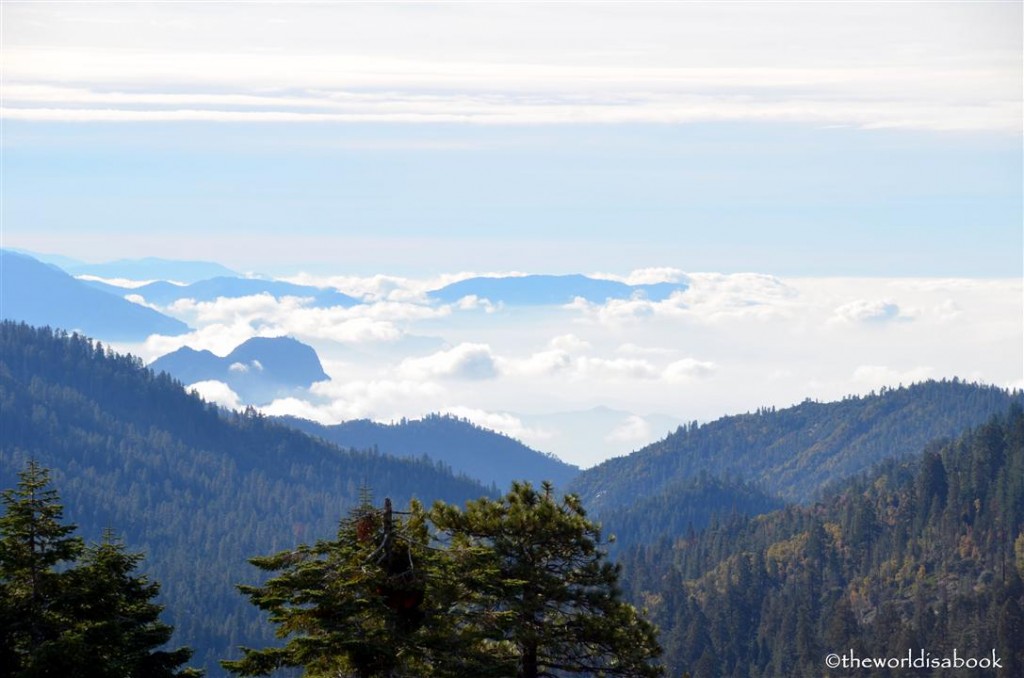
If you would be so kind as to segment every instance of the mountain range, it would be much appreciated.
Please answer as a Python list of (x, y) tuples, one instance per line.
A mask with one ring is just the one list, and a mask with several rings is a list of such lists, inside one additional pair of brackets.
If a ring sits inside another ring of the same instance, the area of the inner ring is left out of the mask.
[[(824, 637), (849, 642), (849, 630), (826, 635), (830, 618), (872, 630), (872, 637), (898, 636), (914, 616), (914, 586), (922, 590), (921, 608), (940, 620), (943, 591), (958, 610), (957, 630), (980, 628), (971, 608), (990, 616), (1021, 596), (1006, 588), (1007, 553), (1024, 522), (1019, 423), (993, 422), (992, 417), (1020, 405), (1022, 394), (955, 380), (920, 384), (833, 403), (806, 403), (782, 410), (768, 409), (683, 428), (643, 450), (578, 473), (568, 484), (609, 532), (618, 535), (625, 590), (660, 622), (673, 676), (717, 661), (727, 675), (795, 675), (825, 654)], [(403, 505), (414, 499), (455, 503), (493, 493), (493, 489), (451, 471), (449, 463), (428, 458), (398, 458), (375, 450), (343, 449), (250, 411), (229, 413), (190, 394), (170, 375), (154, 373), (133, 356), (116, 354), (79, 335), (4, 321), (0, 328), (0, 486), (11, 487), (29, 458), (51, 469), (68, 517), (87, 539), (97, 539), (108, 526), (124, 538), (129, 549), (146, 552), (146, 571), (161, 583), (167, 621), (177, 626), (174, 644), (196, 648), (195, 664), (222, 676), (216, 660), (237, 656), (237, 645), (262, 646), (272, 642), (268, 627), (233, 588), (257, 576), (245, 560), (333, 534), (338, 520), (368, 492)], [(477, 445), (481, 459), (514, 442), (436, 415), (390, 428), (361, 422), (367, 441), (438, 434)], [(441, 442), (433, 453), (442, 459), (446, 450), (464, 451)], [(780, 496), (816, 504), (782, 506)], [(896, 605), (888, 611), (878, 590)], [(921, 642), (939, 637), (926, 628)], [(800, 657), (796, 670), (785, 656)]]
[(537, 485), (546, 480), (553, 482), (557, 487), (563, 488), (580, 472), (577, 467), (564, 463), (556, 457), (534, 450), (512, 438), (475, 425), (468, 421), (451, 416), (434, 414), (418, 420), (405, 420), (387, 425), (363, 419), (327, 426), (301, 419), (286, 417), (279, 419), (284, 423), (343, 447), (374, 448), (383, 453), (412, 458), (423, 457), (443, 462), (454, 471), (501, 489), (507, 488), (515, 480), (525, 480)]
[(137, 281), (154, 280), (174, 281), (187, 284), (216, 277), (230, 277), (239, 275), (225, 266), (213, 262), (172, 260), (154, 257), (147, 257), (138, 259), (122, 259), (114, 261), (99, 263), (71, 262), (65, 263), (54, 261), (72, 275), (90, 275), (103, 278), (118, 278)]
[(98, 281), (88, 281), (95, 287), (119, 296), (134, 295), (142, 297), (147, 303), (166, 306), (182, 299), (191, 299), (198, 302), (213, 301), (219, 298), (235, 298), (263, 294), (268, 294), (276, 298), (288, 296), (309, 298), (315, 307), (348, 307), (361, 303), (358, 299), (333, 290), (266, 279), (221, 276), (194, 282), (185, 286), (165, 281), (158, 281), (131, 288), (125, 288)]
[(310, 346), (290, 337), (254, 337), (242, 343), (222, 358), (207, 350), (198, 351), (186, 346), (156, 359), (149, 366), (154, 372), (165, 372), (187, 385), (202, 381), (215, 380), (226, 384), (247, 404), (260, 405), (309, 387), (315, 382), (328, 379), (315, 350)]
[(578, 274), (568, 275), (537, 275), (498, 277), (475, 277), (459, 281), (429, 292), (428, 297), (446, 303), (453, 303), (465, 297), (471, 296), (508, 305), (558, 305), (570, 303), (577, 297), (595, 303), (603, 303), (610, 299), (628, 299), (638, 295), (652, 301), (662, 301), (677, 292), (686, 291), (686, 283), (664, 283), (632, 285), (612, 280), (594, 278)]
[(809, 502), (830, 483), (863, 473), (881, 461), (918, 453), (932, 440), (953, 436), (1024, 400), (1024, 393), (954, 380), (925, 382), (827, 403), (808, 401), (786, 409), (761, 409), (753, 413), (730, 416), (702, 425), (690, 424), (630, 455), (607, 460), (578, 476), (570, 486), (596, 512), (633, 503), (638, 495), (646, 497), (671, 492), (675, 483), (703, 474), (753, 482), (772, 495), (791, 502)]
[(73, 329), (111, 341), (140, 341), (153, 334), (178, 335), (190, 330), (185, 323), (119, 297), (106, 293), (76, 279), (56, 266), (44, 263), (29, 256), (8, 250), (0, 250), (0, 267), (3, 283), (0, 287), (0, 311), (3, 319), (22, 321), (34, 325), (46, 325)]

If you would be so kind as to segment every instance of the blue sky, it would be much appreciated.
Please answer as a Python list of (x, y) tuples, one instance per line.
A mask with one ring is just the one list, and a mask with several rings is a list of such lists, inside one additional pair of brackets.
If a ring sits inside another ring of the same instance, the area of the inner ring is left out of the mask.
[(3, 238), (6, 245), (94, 260), (149, 255), (216, 258), (240, 270), (429, 273), (457, 270), (628, 271), (645, 265), (721, 271), (755, 270), (787, 275), (918, 275), (1015, 276), (1021, 273), (1020, 3), (807, 4), (769, 3), (471, 5), (443, 4), (206, 3), (39, 4), (11, 2), (4, 9), (5, 102)]

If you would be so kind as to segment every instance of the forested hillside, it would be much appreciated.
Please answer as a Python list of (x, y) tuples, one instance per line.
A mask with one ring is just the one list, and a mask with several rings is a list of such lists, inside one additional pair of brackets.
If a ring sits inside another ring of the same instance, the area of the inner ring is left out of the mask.
[(427, 456), (486, 484), (494, 483), (500, 488), (506, 488), (515, 480), (526, 480), (538, 485), (546, 479), (562, 489), (579, 473), (579, 469), (554, 457), (532, 449), (511, 437), (485, 429), (455, 417), (435, 414), (416, 420), (405, 420), (392, 424), (383, 424), (365, 420), (357, 420), (329, 426), (293, 417), (282, 417), (281, 421), (312, 435), (318, 436), (341, 446), (368, 449), (374, 447), (385, 453), (406, 457)]
[(0, 329), (0, 487), (13, 487), (29, 458), (53, 470), (54, 486), (64, 501), (68, 521), (78, 524), (86, 540), (98, 540), (106, 526), (123, 536), (129, 550), (145, 552), (148, 572), (161, 583), (166, 621), (177, 627), (174, 642), (195, 648), (194, 663), (220, 675), (217, 660), (236, 655), (237, 644), (262, 645), (272, 641), (257, 612), (242, 603), (234, 585), (254, 578), (247, 558), (335, 533), (338, 520), (359, 500), (360, 488), (368, 483), (378, 497), (389, 496), (402, 505), (415, 496), (428, 504), (437, 498), (458, 504), (489, 492), (480, 485), (426, 460), (399, 459), (372, 452), (344, 451), (250, 412), (227, 415), (190, 393), (166, 374), (155, 375), (132, 356), (118, 355), (82, 337), (4, 321)]
[(831, 403), (806, 402), (783, 410), (761, 409), (754, 413), (726, 417), (704, 425), (691, 424), (631, 455), (613, 459), (581, 473), (569, 488), (580, 494), (589, 508), (602, 514), (618, 506), (632, 503), (636, 497), (670, 492), (674, 484), (704, 474), (756, 482), (766, 491), (789, 501), (808, 502), (828, 484), (866, 471), (879, 461), (916, 454), (933, 439), (956, 436), (969, 427), (979, 425), (995, 413), (1004, 412), (1012, 402), (1024, 402), (1023, 394), (955, 380), (931, 381)]
[[(993, 650), (1004, 668), (997, 671), (958, 669), (956, 676), (1020, 676), (1024, 655), (1024, 410), (1014, 404), (1007, 415), (993, 419), (955, 441), (929, 446), (921, 457), (885, 463), (872, 474), (854, 479), (811, 506), (792, 507), (753, 519), (727, 518), (702, 533), (629, 550), (621, 555), (634, 600), (645, 605), (660, 629), (670, 675), (717, 676), (846, 676), (851, 669), (828, 670), (824, 658), (830, 653), (867, 658), (907, 657), (907, 650), (925, 649), (937, 661), (951, 656), (955, 647), (959, 657), (991, 658)], [(872, 668), (870, 675), (878, 677), (910, 675), (908, 669)]]

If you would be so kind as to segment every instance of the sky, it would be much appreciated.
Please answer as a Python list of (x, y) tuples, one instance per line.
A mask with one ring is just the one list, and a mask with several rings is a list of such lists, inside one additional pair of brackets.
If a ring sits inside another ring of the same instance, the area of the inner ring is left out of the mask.
[[(683, 422), (811, 397), (830, 398), (923, 378), (961, 376), (1006, 386), (1022, 385), (1024, 213), (1022, 158), (1022, 5), (1018, 2), (650, 2), (616, 3), (18, 2), (2, 2), (0, 245), (94, 261), (151, 256), (218, 261), (236, 270), (334, 286), (367, 295), (359, 310), (326, 314), (263, 299), (162, 310), (189, 320), (197, 331), (186, 339), (155, 338), (132, 349), (149, 359), (186, 341), (223, 352), (252, 334), (289, 333), (316, 345), (334, 379), (307, 399), (276, 406), (322, 418), (414, 416), (444, 407), (586, 463), (661, 435), (654, 414)], [(424, 301), (425, 288), (474, 272), (577, 273), (690, 281), (690, 293), (670, 303), (624, 302), (523, 313), (475, 302), (445, 309)], [(559, 432), (536, 417), (602, 406), (625, 413), (590, 452), (559, 442)]]

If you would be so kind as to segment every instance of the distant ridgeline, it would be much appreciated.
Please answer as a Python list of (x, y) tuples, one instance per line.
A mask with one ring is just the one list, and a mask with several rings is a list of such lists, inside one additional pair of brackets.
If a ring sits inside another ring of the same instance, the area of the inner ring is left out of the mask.
[[(865, 675), (894, 678), (915, 674), (1019, 676), (1024, 663), (1024, 412), (1016, 402), (1003, 413), (950, 442), (931, 444), (912, 458), (885, 462), (871, 473), (831, 488), (812, 506), (792, 507), (752, 519), (727, 515), (705, 531), (620, 551), (629, 597), (645, 606), (660, 629), (669, 676), (778, 676)], [(880, 668), (829, 672), (824, 660), (830, 653), (862, 659), (916, 657), (927, 651), (928, 667), (945, 671)], [(1002, 671), (950, 670), (955, 650), (958, 657), (1001, 661)]]
[(199, 302), (215, 300), (220, 297), (234, 298), (264, 294), (279, 298), (287, 296), (309, 298), (314, 307), (354, 306), (361, 302), (357, 299), (334, 290), (265, 279), (221, 276), (180, 286), (163, 280), (132, 288), (124, 288), (97, 281), (86, 281), (89, 285), (119, 296), (132, 295), (141, 296), (148, 303), (167, 306), (181, 299), (192, 299)]
[(571, 303), (576, 297), (595, 303), (602, 303), (610, 299), (628, 299), (638, 295), (652, 301), (662, 301), (673, 294), (687, 289), (687, 283), (663, 283), (632, 285), (612, 280), (598, 279), (576, 274), (572, 275), (537, 275), (498, 277), (479, 277), (463, 280), (429, 292), (429, 297), (447, 303), (452, 303), (468, 296), (473, 296), (493, 302), (514, 305), (552, 305)]
[(754, 413), (725, 417), (705, 425), (692, 424), (628, 456), (614, 458), (581, 473), (569, 488), (580, 494), (587, 506), (599, 512), (635, 502), (637, 495), (649, 498), (662, 493), (672, 494), (676, 485), (702, 475), (756, 483), (763, 491), (789, 501), (806, 502), (831, 483), (863, 472), (885, 459), (920, 453), (924, 446), (935, 439), (952, 437), (989, 419), (994, 414), (1006, 411), (1012, 403), (1024, 403), (1024, 393), (955, 380), (922, 382), (908, 387), (884, 388), (877, 394), (848, 397), (839, 402), (823, 403), (808, 401), (786, 409), (761, 409)]
[(22, 321), (34, 325), (46, 325), (71, 328), (112, 341), (140, 341), (152, 334), (179, 335), (190, 330), (186, 324), (149, 308), (128, 301), (119, 296), (107, 293), (74, 278), (55, 266), (41, 262), (29, 256), (7, 250), (0, 250), (0, 268), (3, 272), (4, 285), (0, 287), (0, 311), (4, 320)]
[(247, 404), (261, 405), (291, 394), (297, 389), (306, 389), (314, 383), (328, 378), (315, 351), (312, 347), (289, 337), (254, 337), (242, 343), (226, 356), (220, 357), (207, 350), (197, 351), (186, 346), (155, 360), (148, 366), (155, 372), (166, 372), (186, 385), (213, 379), (225, 383)]
[(263, 646), (273, 642), (269, 625), (236, 593), (235, 584), (254, 579), (247, 558), (333, 535), (339, 521), (358, 501), (364, 485), (402, 506), (415, 497), (428, 504), (437, 499), (456, 504), (492, 493), (483, 486), (424, 459), (400, 459), (372, 452), (341, 449), (250, 412), (225, 416), (217, 407), (185, 392), (179, 382), (165, 374), (155, 375), (135, 357), (115, 354), (80, 336), (3, 321), (0, 334), (0, 487), (13, 487), (28, 458), (54, 470), (54, 485), (63, 500), (67, 522), (77, 523), (86, 540), (98, 540), (107, 526), (124, 536), (128, 549), (146, 552), (146, 568), (161, 585), (166, 609), (163, 619), (177, 628), (173, 645), (189, 645), (197, 651), (193, 664), (207, 668), (211, 676), (223, 675), (216, 661), (238, 656), (235, 645)]
[(328, 426), (292, 417), (282, 417), (280, 421), (308, 433), (342, 446), (362, 449), (375, 448), (384, 453), (405, 457), (425, 456), (445, 464), (455, 471), (502, 489), (509, 487), (513, 480), (527, 480), (538, 486), (546, 479), (562, 489), (579, 473), (579, 469), (552, 456), (532, 449), (510, 437), (475, 425), (466, 420), (450, 416), (431, 415), (419, 420), (403, 420), (399, 423), (381, 424), (366, 420), (359, 420)]

